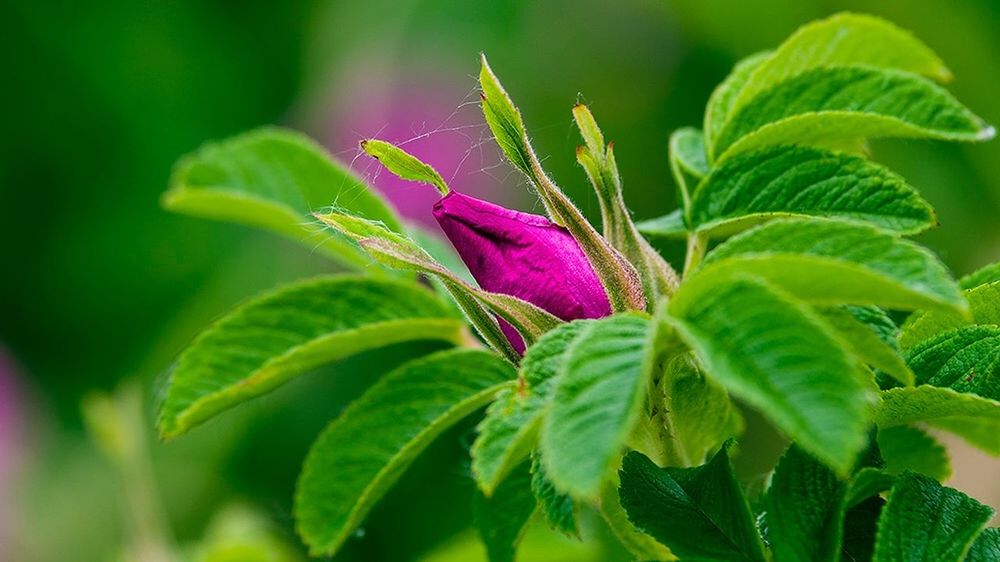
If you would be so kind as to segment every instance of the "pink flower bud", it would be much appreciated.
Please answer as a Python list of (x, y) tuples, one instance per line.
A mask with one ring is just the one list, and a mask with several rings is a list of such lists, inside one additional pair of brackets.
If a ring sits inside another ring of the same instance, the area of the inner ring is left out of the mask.
[[(542, 216), (516, 211), (452, 191), (434, 205), (433, 215), (481, 287), (487, 291), (510, 295), (531, 303), (563, 320), (598, 318), (612, 314), (609, 299), (595, 271), (575, 239), (562, 227)], [(524, 350), (523, 340), (513, 328), (501, 320), (501, 327), (513, 347), (521, 354)]]

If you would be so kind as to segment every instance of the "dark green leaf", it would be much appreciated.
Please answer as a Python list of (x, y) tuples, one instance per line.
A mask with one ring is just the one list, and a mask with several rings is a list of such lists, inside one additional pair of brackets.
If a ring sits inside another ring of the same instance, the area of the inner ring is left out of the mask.
[(916, 377), (916, 383), (951, 388), (960, 392), (969, 392), (993, 399), (1000, 399), (1000, 325), (970, 326), (951, 331), (916, 345), (907, 354), (907, 360)]
[(376, 503), (434, 438), (458, 421), (487, 403), (517, 375), (512, 366), (494, 354), (479, 350), (454, 350), (434, 354), (405, 364), (379, 381), (328, 426), (313, 445), (306, 459), (297, 487), (294, 510), (298, 529), (313, 555), (332, 555), (339, 549)]
[(1000, 528), (989, 528), (984, 530), (974, 542), (971, 547), (965, 559), (965, 562), (995, 562), (1000, 559)]
[(514, 562), (518, 545), (536, 508), (536, 500), (532, 493), (532, 479), (529, 462), (524, 462), (503, 480), (492, 497), (487, 497), (481, 493), (476, 493), (474, 507), (476, 526), (487, 551), (489, 562)]
[(908, 470), (929, 476), (941, 481), (946, 480), (951, 474), (951, 467), (946, 449), (932, 437), (922, 430), (911, 426), (886, 427), (879, 431), (877, 436), (879, 448), (886, 465), (885, 470), (890, 474), (897, 475)]
[(870, 561), (873, 555), (877, 531), (877, 521), (886, 502), (881, 497), (875, 496), (867, 499), (850, 508), (845, 515), (841, 553), (841, 560), (848, 562)]

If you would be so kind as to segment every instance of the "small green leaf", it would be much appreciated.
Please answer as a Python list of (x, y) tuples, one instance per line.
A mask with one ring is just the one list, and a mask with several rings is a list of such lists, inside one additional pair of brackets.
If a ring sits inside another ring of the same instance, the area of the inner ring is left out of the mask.
[(962, 141), (989, 140), (995, 131), (942, 88), (928, 80), (911, 73), (860, 66), (818, 68), (790, 78), (768, 89), (735, 111), (727, 125), (719, 135), (714, 152), (720, 161), (735, 154), (764, 146), (780, 144), (828, 144), (877, 137), (920, 138)]
[(361, 147), (364, 152), (376, 159), (391, 172), (402, 179), (428, 184), (436, 188), (442, 195), (446, 195), (449, 191), (447, 184), (437, 171), (432, 167), (391, 143), (375, 139), (361, 141)]
[(965, 562), (994, 562), (1000, 559), (1000, 528), (986, 528), (979, 536), (972, 545), (965, 559)]
[(887, 169), (860, 157), (813, 148), (781, 145), (740, 154), (724, 161), (709, 174), (693, 194), (688, 224), (692, 229), (716, 235), (724, 235), (775, 217), (800, 216), (837, 217), (867, 222), (882, 228), (906, 234), (913, 234), (931, 227), (936, 221), (932, 208), (905, 180)]
[(934, 479), (908, 471), (898, 478), (879, 519), (877, 540), (873, 562), (960, 562), (993, 513), (992, 509), (956, 490), (942, 486)]
[(701, 131), (691, 127), (674, 130), (669, 139), (669, 151), (671, 171), (678, 187), (679, 196), (679, 203), (682, 209), (689, 209), (691, 205), (691, 197), (695, 188), (704, 176), (709, 173), (709, 166), (705, 152), (705, 139)]
[(636, 224), (637, 228), (641, 233), (651, 237), (672, 238), (678, 239), (683, 238), (687, 235), (688, 231), (684, 221), (683, 213), (682, 209), (678, 209), (670, 213), (661, 217), (640, 222)]
[(855, 456), (865, 446), (865, 432), (873, 399), (856, 365), (827, 325), (812, 309), (792, 296), (755, 278), (737, 275), (720, 275), (691, 280), (683, 285), (669, 305), (670, 319), (681, 336), (693, 349), (706, 372), (735, 395), (759, 409), (807, 451), (845, 475), (853, 465)]
[(542, 419), (550, 402), (550, 396), (567, 348), (591, 321), (582, 320), (562, 325), (548, 332), (527, 350), (521, 362), (520, 374), (516, 387), (502, 392), (490, 406), (484, 419), (478, 427), (479, 434), (472, 446), (472, 472), (480, 488), (486, 495), (490, 495), (502, 479), (535, 448)]
[(951, 476), (951, 467), (946, 449), (932, 437), (922, 430), (911, 426), (895, 426), (880, 430), (877, 437), (879, 448), (886, 465), (885, 471), (895, 476), (907, 470), (930, 476), (942, 482)]
[(970, 274), (965, 276), (960, 280), (960, 284), (963, 289), (971, 289), (987, 283), (1000, 282), (1000, 261), (983, 267), (976, 271)]
[(531, 489), (550, 527), (570, 536), (579, 538), (580, 534), (576, 518), (576, 504), (570, 496), (559, 491), (547, 476), (544, 466), (536, 454), (532, 460), (532, 472)]
[(823, 308), (819, 310), (827, 323), (839, 334), (843, 341), (848, 343), (851, 350), (861, 360), (867, 364), (883, 371), (905, 385), (914, 385), (914, 375), (900, 354), (894, 338), (888, 340), (881, 335), (885, 332), (876, 331), (886, 328), (883, 323), (873, 327), (861, 319), (892, 322), (878, 308), (849, 306), (843, 307)]
[(704, 123), (705, 148), (709, 164), (713, 161), (715, 154), (714, 149), (718, 135), (724, 128), (730, 117), (734, 102), (755, 69), (763, 63), (772, 55), (772, 51), (764, 51), (748, 56), (737, 63), (732, 71), (718, 87), (711, 93), (705, 112)]
[(837, 220), (807, 219), (791, 219), (771, 222), (734, 237), (707, 254), (702, 266), (705, 273), (710, 268), (746, 272), (765, 278), (799, 297), (818, 304), (869, 304), (899, 309), (942, 308), (966, 312), (967, 304), (945, 266), (925, 248), (868, 225)]
[(303, 135), (292, 131), (274, 128), (263, 128), (203, 147), (179, 161), (170, 180), (170, 189), (162, 196), (162, 203), (168, 210), (196, 216), (244, 224), (273, 231), (291, 238), (344, 264), (358, 269), (371, 268), (371, 262), (357, 247), (341, 237), (325, 235), (311, 223), (311, 213), (332, 206), (340, 207), (371, 220), (381, 221), (392, 231), (401, 231), (401, 225), (390, 207), (360, 180), (334, 160), (318, 145)]
[(173, 369), (159, 417), (159, 431), (164, 438), (174, 437), (239, 403), (272, 390), (296, 376), (321, 365), (370, 349), (410, 340), (442, 340), (455, 343), (461, 342), (462, 325), (445, 304), (429, 291), (415, 283), (349, 276), (314, 279), (285, 286), (260, 296), (236, 308), (199, 335), (181, 355)]
[(993, 399), (1000, 399), (1000, 325), (970, 326), (950, 331), (916, 345), (907, 352), (907, 362), (915, 374), (917, 383), (950, 388), (960, 392), (969, 392)]
[(622, 505), (635, 525), (669, 548), (683, 560), (765, 561), (764, 553), (749, 507), (734, 475), (725, 448), (722, 448), (708, 464), (693, 468), (670, 468), (662, 469), (642, 454), (634, 451), (625, 456), (621, 471), (621, 483), (619, 491)]
[(488, 403), (500, 389), (510, 385), (515, 373), (511, 365), (494, 354), (479, 350), (455, 350), (437, 353), (405, 364), (379, 381), (326, 428), (311, 448), (298, 481), (294, 509), (299, 533), (315, 556), (335, 554), (373, 506), (396, 481), (420, 453), (442, 432), (464, 417)]
[(916, 387), (890, 389), (881, 393), (882, 401), (876, 415), (876, 422), (881, 429), (920, 422), (955, 433), (970, 443), (994, 455), (1000, 455), (1000, 402), (969, 393), (961, 393), (951, 389), (924, 385)]
[(532, 476), (529, 470), (530, 462), (524, 462), (503, 480), (492, 497), (488, 497), (478, 492), (475, 497), (474, 510), (476, 526), (487, 551), (489, 562), (514, 562), (518, 546), (538, 503), (532, 493)]
[(650, 322), (637, 315), (627, 313), (590, 323), (566, 350), (561, 371), (553, 392), (552, 404), (543, 424), (541, 439), (542, 458), (549, 476), (558, 488), (582, 499), (596, 499), (609, 473), (614, 470), (628, 437), (638, 420), (652, 367)]
[(968, 302), (972, 320), (954, 312), (941, 310), (929, 311), (917, 311), (907, 319), (899, 336), (900, 348), (907, 349), (946, 332), (974, 324), (983, 325), (1000, 325), (1000, 282), (991, 282), (962, 291)]

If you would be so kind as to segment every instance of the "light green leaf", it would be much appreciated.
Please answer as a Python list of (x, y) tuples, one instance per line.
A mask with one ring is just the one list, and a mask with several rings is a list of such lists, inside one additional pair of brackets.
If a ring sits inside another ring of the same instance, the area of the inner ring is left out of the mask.
[(965, 559), (965, 562), (994, 562), (1000, 559), (1000, 528), (988, 528), (983, 531), (973, 543)]
[(475, 495), (474, 510), (476, 526), (487, 551), (489, 562), (514, 562), (518, 546), (538, 503), (532, 493), (532, 479), (529, 462), (524, 462), (499, 484), (493, 497), (487, 497), (481, 493)]
[(900, 346), (904, 349), (911, 348), (923, 341), (939, 336), (945, 332), (974, 324), (985, 325), (1000, 325), (1000, 282), (992, 282), (962, 291), (968, 302), (972, 320), (954, 312), (941, 310), (929, 311), (918, 311), (911, 315), (904, 324), (899, 339)]
[(969, 392), (993, 399), (1000, 399), (1000, 325), (970, 326), (950, 331), (916, 345), (907, 354), (907, 362), (915, 374), (917, 383), (950, 388), (960, 392)]
[(836, 217), (868, 222), (885, 229), (911, 234), (930, 228), (936, 221), (933, 210), (905, 180), (887, 169), (860, 157), (813, 148), (781, 145), (740, 154), (726, 160), (713, 170), (694, 192), (688, 223), (695, 230), (716, 235), (725, 235), (774, 217), (797, 216)]
[(662, 469), (642, 454), (634, 451), (625, 456), (621, 471), (621, 484), (619, 490), (621, 502), (633, 524), (666, 546), (683, 560), (765, 561), (764, 551), (747, 502), (734, 475), (725, 447), (707, 464), (693, 468), (668, 468)]
[(534, 454), (531, 468), (532, 472), (531, 489), (550, 527), (570, 536), (579, 538), (580, 534), (576, 518), (576, 504), (571, 497), (557, 490), (546, 474), (545, 469), (538, 456)]
[(173, 369), (159, 417), (159, 431), (164, 438), (174, 437), (239, 403), (264, 393), (313, 368), (370, 349), (410, 340), (442, 340), (458, 344), (461, 340), (462, 323), (439, 298), (416, 283), (346, 276), (314, 279), (285, 286), (260, 296), (236, 308), (200, 334), (181, 355)]
[(878, 433), (877, 438), (880, 451), (886, 465), (885, 469), (889, 474), (897, 475), (908, 470), (932, 477), (940, 481), (944, 481), (951, 476), (951, 467), (946, 449), (930, 435), (918, 428), (910, 426), (897, 426), (881, 429)]
[(760, 280), (742, 275), (719, 275), (689, 281), (676, 294), (669, 307), (671, 322), (694, 351), (706, 372), (735, 395), (759, 409), (809, 453), (829, 464), (842, 474), (846, 474), (865, 443), (865, 433), (873, 399), (855, 363), (823, 320), (809, 307), (783, 291)]
[(960, 284), (963, 289), (971, 289), (987, 283), (1000, 282), (1000, 261), (983, 267), (976, 271), (970, 274), (965, 276), (960, 280)]
[(651, 237), (674, 238), (684, 238), (688, 232), (684, 221), (682, 208), (661, 217), (640, 222), (636, 224), (637, 228), (641, 233)]
[(543, 424), (540, 445), (547, 473), (557, 488), (581, 499), (596, 499), (609, 473), (615, 469), (628, 437), (639, 418), (649, 376), (653, 368), (652, 338), (649, 321), (637, 315), (627, 313), (590, 323), (566, 349), (561, 372), (553, 390), (552, 404)]
[(763, 63), (773, 54), (770, 50), (756, 53), (743, 59), (737, 63), (732, 71), (712, 93), (707, 104), (704, 119), (705, 148), (708, 162), (712, 162), (715, 156), (714, 147), (718, 136), (729, 119), (734, 102), (755, 69)]
[(899, 309), (943, 308), (966, 312), (967, 304), (945, 266), (925, 248), (868, 225), (837, 220), (809, 219), (790, 219), (771, 222), (734, 237), (710, 252), (703, 262), (703, 269), (737, 270), (763, 277), (802, 298), (817, 304), (869, 304)]
[(874, 562), (960, 562), (993, 513), (992, 509), (956, 490), (942, 486), (934, 479), (907, 471), (898, 478), (879, 520)]
[(582, 320), (562, 325), (548, 332), (527, 350), (522, 360), (517, 386), (502, 392), (490, 406), (484, 419), (478, 427), (479, 434), (472, 446), (472, 472), (480, 488), (486, 495), (490, 495), (502, 479), (535, 448), (542, 419), (549, 405), (551, 392), (567, 348), (591, 321)]
[(364, 152), (376, 159), (391, 172), (402, 179), (428, 184), (436, 188), (442, 195), (446, 195), (449, 191), (447, 184), (437, 171), (432, 167), (391, 143), (375, 139), (361, 141), (361, 147)]
[(820, 68), (797, 75), (765, 91), (734, 112), (727, 125), (719, 135), (714, 152), (720, 161), (735, 154), (768, 145), (783, 144), (828, 144), (877, 137), (920, 138), (962, 141), (982, 141), (993, 137), (995, 131), (956, 100), (950, 93), (927, 79), (905, 72), (858, 66)]
[(313, 222), (311, 213), (332, 206), (340, 207), (371, 220), (382, 221), (390, 230), (401, 231), (401, 226), (392, 209), (359, 179), (335, 161), (317, 144), (303, 135), (292, 131), (269, 127), (242, 134), (221, 142), (206, 145), (179, 161), (171, 178), (169, 190), (162, 196), (162, 204), (170, 211), (253, 226), (282, 234), (349, 266), (371, 269), (371, 261), (348, 240), (324, 233)]
[(509, 385), (516, 374), (511, 364), (491, 353), (479, 350), (455, 350), (437, 353), (405, 364), (379, 381), (326, 428), (311, 448), (298, 481), (294, 511), (299, 532), (313, 555), (333, 555), (364, 519), (373, 506), (395, 482), (431, 441), (456, 422), (489, 402), (499, 390)]
[(682, 209), (689, 209), (691, 205), (691, 197), (695, 188), (701, 180), (709, 171), (709, 166), (705, 152), (705, 140), (702, 132), (692, 127), (686, 127), (674, 131), (671, 135), (669, 141), (669, 152), (671, 171), (678, 187), (679, 201)]
[[(905, 385), (914, 385), (914, 375), (900, 354), (894, 339), (886, 340), (866, 322), (859, 318), (875, 318), (892, 322), (880, 311), (873, 307), (861, 307), (852, 306), (824, 308), (819, 310), (825, 320), (840, 336), (858, 358), (867, 364), (883, 371)], [(878, 325), (875, 329), (881, 329), (885, 325)], [(872, 316), (877, 313), (881, 316)]]
[(876, 422), (881, 429), (920, 422), (955, 433), (970, 443), (994, 455), (1000, 456), (1000, 402), (969, 393), (961, 393), (951, 389), (924, 385), (916, 387), (890, 389), (881, 393), (882, 402), (876, 413)]
[(779, 47), (768, 59), (753, 70), (732, 106), (737, 110), (766, 90), (794, 76), (815, 68), (848, 65), (861, 65), (902, 70), (944, 81), (951, 80), (951, 74), (942, 61), (925, 45), (908, 32), (883, 19), (863, 14), (842, 13), (802, 26)]

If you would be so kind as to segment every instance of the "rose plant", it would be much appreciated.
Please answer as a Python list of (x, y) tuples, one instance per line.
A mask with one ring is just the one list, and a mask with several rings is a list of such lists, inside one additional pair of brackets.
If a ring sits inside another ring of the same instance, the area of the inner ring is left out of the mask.
[[(780, 46), (741, 61), (709, 98), (702, 129), (682, 128), (669, 137), (669, 166), (678, 187), (677, 211), (636, 225), (628, 212), (614, 150), (584, 104), (572, 108), (583, 141), (575, 155), (600, 202), (602, 231), (597, 230), (542, 168), (520, 113), (483, 57), (480, 76), (483, 116), (503, 154), (536, 190), (547, 217), (511, 210), (452, 190), (436, 170), (390, 143), (371, 138), (361, 148), (392, 173), (440, 191), (433, 213), (455, 253), (420, 228), (407, 225), (361, 181), (300, 134), (268, 128), (204, 147), (179, 163), (163, 203), (171, 210), (262, 227), (303, 242), (360, 273), (310, 279), (279, 288), (242, 304), (201, 333), (177, 361), (163, 396), (158, 430), (169, 439), (312, 368), (370, 349), (413, 340), (437, 340), (446, 349), (415, 358), (383, 377), (327, 426), (305, 460), (294, 503), (299, 534), (315, 555), (336, 554), (382, 496), (435, 437), (463, 418), (486, 408), (471, 450), (481, 534), (491, 561), (512, 561), (525, 526), (536, 511), (554, 528), (575, 537), (580, 509), (595, 509), (638, 560), (773, 560), (980, 561), (1000, 559), (1000, 530), (984, 529), (994, 510), (939, 482), (950, 475), (947, 454), (929, 430), (950, 432), (996, 456), (1000, 450), (1000, 264), (956, 280), (934, 254), (906, 237), (937, 226), (934, 210), (905, 179), (867, 158), (866, 139), (887, 137), (965, 141), (989, 140), (995, 132), (939, 85), (951, 76), (935, 53), (907, 32), (872, 16), (841, 14), (802, 27)], [(791, 441), (761, 494), (748, 494), (728, 460), (744, 429), (741, 408), (754, 408)], [(675, 270), (646, 239), (687, 241), (685, 263)]]

